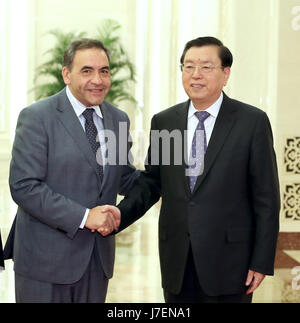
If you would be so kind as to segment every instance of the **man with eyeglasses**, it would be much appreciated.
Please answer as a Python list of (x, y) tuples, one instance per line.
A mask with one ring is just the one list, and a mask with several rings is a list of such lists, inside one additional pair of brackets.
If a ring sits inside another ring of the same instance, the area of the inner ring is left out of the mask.
[[(153, 116), (151, 127), (151, 137), (155, 136), (155, 131), (180, 131), (182, 138), (187, 134), (182, 155), (189, 156), (188, 162), (177, 165), (171, 155), (170, 165), (161, 163), (151, 164), (151, 158), (154, 154), (160, 156), (164, 153), (162, 141), (151, 141), (145, 166), (146, 170), (141, 175), (127, 195), (118, 206), (121, 212), (121, 220), (120, 231), (139, 218), (161, 197), (162, 201), (159, 222), (159, 247), (162, 281), (166, 302), (176, 303), (203, 302), (221, 302), (251, 303), (254, 290), (260, 285), (266, 275), (274, 275), (274, 262), (279, 225), (279, 217), (280, 203), (278, 177), (271, 128), (267, 115), (257, 108), (230, 98), (222, 91), (229, 79), (233, 58), (231, 52), (218, 39), (211, 37), (201, 37), (186, 43), (181, 59), (182, 80), (185, 91), (189, 97), (188, 101), (174, 106)], [(194, 169), (193, 163), (198, 163), (198, 172), (188, 172)], [(176, 143), (171, 143), (170, 152), (176, 151)]]
[(39, 302), (52, 303), (85, 303), (104, 302), (109, 280), (113, 274), (115, 243), (113, 235), (104, 239), (99, 233), (106, 229), (111, 231), (118, 228), (120, 221), (119, 213), (107, 213), (102, 205), (116, 203), (117, 194), (125, 194), (139, 173), (130, 162), (130, 143), (124, 151), (127, 159), (120, 164), (106, 163), (106, 155), (108, 148), (104, 139), (106, 131), (115, 134), (116, 145), (111, 147), (117, 155), (121, 155), (121, 146), (119, 139), (119, 123), (125, 123), (127, 131), (123, 137), (128, 137), (129, 121), (127, 114), (104, 100), (111, 84), (109, 52), (100, 41), (89, 39), (81, 39), (70, 44), (64, 55), (64, 66), (61, 74), (67, 87), (57, 94), (25, 108), (19, 115), (12, 155), (9, 180), (12, 197), (18, 205), (17, 215), (6, 244), (6, 258), (12, 257), (14, 262), (16, 302), (25, 303)]

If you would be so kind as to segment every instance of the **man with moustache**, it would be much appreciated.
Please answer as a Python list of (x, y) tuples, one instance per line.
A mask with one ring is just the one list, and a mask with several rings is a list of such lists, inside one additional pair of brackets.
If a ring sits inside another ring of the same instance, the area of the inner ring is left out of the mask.
[[(233, 60), (231, 52), (218, 39), (211, 37), (201, 37), (187, 42), (181, 58), (182, 81), (189, 100), (154, 115), (151, 125), (151, 141), (146, 162), (145, 169), (125, 198), (118, 206), (121, 212), (121, 222), (119, 232), (138, 219), (161, 197), (162, 201), (159, 222), (159, 247), (162, 281), (166, 302), (177, 303), (193, 302), (214, 303), (230, 302), (241, 303), (251, 303), (253, 293), (267, 275), (273, 275), (276, 245), (279, 227), (279, 215), (280, 205), (278, 176), (271, 127), (266, 113), (252, 106), (229, 98), (223, 91), (230, 75)], [(177, 149), (173, 140), (170, 145), (170, 162), (167, 166), (160, 160), (164, 151), (162, 144), (163, 140), (156, 140), (155, 133), (166, 130), (170, 133), (175, 130), (180, 131), (182, 139), (188, 130), (187, 139), (182, 148), (182, 160), (187, 160), (184, 155), (186, 146), (190, 160), (196, 162), (198, 173), (191, 172), (193, 163), (176, 164), (173, 153)], [(154, 154), (159, 163), (150, 163)]]
[[(107, 150), (103, 130), (113, 131), (117, 140), (115, 150), (119, 145), (119, 123), (122, 122), (129, 126), (129, 120), (126, 114), (104, 100), (111, 83), (108, 51), (100, 41), (89, 39), (82, 39), (72, 43), (65, 52), (62, 74), (66, 88), (57, 94), (27, 107), (20, 113), (13, 147), (9, 181), (12, 197), (18, 206), (15, 224), (6, 245), (12, 248), (7, 251), (14, 260), (16, 302), (65, 302), (69, 303), (104, 302), (109, 279), (113, 273), (115, 246), (114, 237), (103, 238), (97, 231), (104, 232), (104, 227), (113, 230), (118, 228), (120, 221), (120, 215), (107, 212), (101, 205), (115, 204), (117, 194), (125, 194), (138, 174), (132, 164), (113, 165), (105, 163)], [(130, 144), (125, 155), (130, 157)], [(116, 150), (117, 156), (122, 152)]]

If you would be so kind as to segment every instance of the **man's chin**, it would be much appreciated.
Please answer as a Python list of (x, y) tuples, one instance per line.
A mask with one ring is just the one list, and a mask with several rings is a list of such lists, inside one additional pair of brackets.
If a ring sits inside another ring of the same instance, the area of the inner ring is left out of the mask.
[(88, 106), (87, 104), (86, 106), (88, 107), (101, 105), (103, 103), (104, 99), (103, 97), (101, 98), (100, 98), (96, 100), (91, 100), (87, 101)]

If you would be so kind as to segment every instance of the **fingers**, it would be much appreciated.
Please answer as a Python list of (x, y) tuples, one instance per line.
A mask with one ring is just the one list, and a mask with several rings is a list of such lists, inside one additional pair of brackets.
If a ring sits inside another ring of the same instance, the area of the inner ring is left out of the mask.
[(251, 283), (253, 279), (254, 275), (254, 271), (250, 270), (248, 272), (247, 279), (245, 284), (246, 286), (250, 286)]
[(88, 217), (88, 225), (85, 226), (92, 230), (90, 231), (92, 232), (98, 232), (104, 236), (108, 235), (115, 230), (117, 230), (120, 225), (121, 219), (121, 215), (120, 211), (117, 207), (109, 205), (104, 205), (106, 206), (98, 206), (93, 209), (92, 208), (91, 216)]
[(91, 231), (94, 232), (98, 231), (101, 235), (106, 236), (108, 235), (115, 230), (119, 228), (121, 221), (121, 214), (120, 210), (116, 207), (111, 205), (106, 205), (102, 206), (98, 206), (92, 210), (96, 210), (95, 211), (92, 218), (93, 220), (93, 227), (90, 227)]
[(250, 269), (247, 276), (246, 285), (247, 286), (249, 286), (248, 290), (246, 292), (247, 295), (253, 293), (259, 286), (265, 277), (265, 275), (251, 270)]
[(103, 212), (110, 212), (116, 222), (117, 226), (119, 226), (121, 221), (121, 214), (120, 210), (116, 207), (111, 205), (107, 205), (103, 206)]
[(114, 230), (111, 230), (113, 229), (106, 227), (102, 226), (98, 228), (97, 232), (101, 234), (104, 238), (105, 237), (112, 233)]
[(121, 215), (120, 211), (117, 207), (109, 205), (105, 205), (102, 209), (102, 212), (106, 212), (107, 218), (107, 224), (105, 224), (96, 230), (104, 236), (106, 236), (112, 232), (112, 231), (117, 230), (120, 225), (121, 219)]
[(121, 217), (119, 209), (117, 207), (109, 205), (107, 205), (103, 207), (103, 212), (104, 214), (104, 211), (107, 216), (107, 221), (109, 224), (113, 229), (113, 230), (117, 230), (120, 224), (120, 219)]
[(109, 234), (113, 231), (117, 229), (118, 229), (119, 225), (112, 214), (109, 212), (103, 214), (103, 215), (105, 218), (103, 224), (96, 230), (104, 236), (108, 235)]

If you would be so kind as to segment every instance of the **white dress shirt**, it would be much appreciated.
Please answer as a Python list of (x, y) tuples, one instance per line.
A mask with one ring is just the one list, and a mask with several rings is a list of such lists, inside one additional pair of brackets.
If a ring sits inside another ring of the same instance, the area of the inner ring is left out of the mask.
[[(92, 108), (96, 111), (93, 114), (93, 120), (98, 132), (99, 136), (99, 140), (101, 151), (102, 157), (102, 161), (107, 160), (105, 159), (106, 147), (105, 140), (103, 132), (104, 128), (103, 121), (103, 116), (100, 108), (99, 105), (97, 106), (90, 107), (88, 108)], [(73, 108), (75, 113), (79, 120), (82, 126), (84, 131), (85, 131), (85, 122), (86, 122), (85, 118), (82, 114), (86, 109), (87, 107), (85, 106), (79, 101), (75, 98), (68, 86), (66, 88), (66, 93), (69, 100)], [(83, 229), (85, 225), (90, 209), (87, 209), (85, 213), (84, 217), (81, 223), (80, 228)], [(103, 170), (104, 170), (105, 166), (103, 161)]]
[[(207, 148), (209, 143), (215, 123), (217, 117), (223, 100), (223, 93), (221, 93), (221, 94), (217, 101), (205, 110), (206, 111), (211, 115), (204, 121), (205, 132), (206, 134), (207, 146)], [(195, 112), (200, 111), (196, 109), (191, 100), (188, 113), (187, 131), (188, 129), (187, 136), (187, 140), (188, 156), (190, 156), (190, 152), (195, 131), (197, 126), (199, 122), (199, 119), (195, 116)]]

